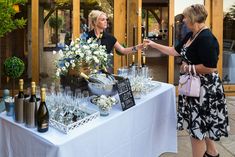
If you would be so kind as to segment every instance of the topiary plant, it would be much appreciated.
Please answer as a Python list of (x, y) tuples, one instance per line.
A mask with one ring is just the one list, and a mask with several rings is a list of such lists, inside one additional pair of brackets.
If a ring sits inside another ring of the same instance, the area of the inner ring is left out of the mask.
[(14, 96), (13, 93), (13, 91), (15, 87), (15, 79), (20, 77), (23, 73), (24, 72), (25, 66), (24, 62), (19, 58), (14, 56), (15, 57), (10, 57), (5, 60), (4, 63), (4, 74), (12, 79), (12, 96)]
[(59, 29), (62, 25), (63, 21), (61, 17), (57, 17), (56, 19), (56, 16), (51, 16), (49, 20), (49, 26), (54, 29), (57, 29), (55, 28)]

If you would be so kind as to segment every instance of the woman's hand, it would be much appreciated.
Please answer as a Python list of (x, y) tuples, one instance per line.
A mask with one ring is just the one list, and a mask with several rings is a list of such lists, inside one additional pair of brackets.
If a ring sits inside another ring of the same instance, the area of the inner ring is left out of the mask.
[(144, 39), (143, 42), (143, 47), (151, 46), (152, 47), (154, 43), (154, 42), (148, 39)]
[(183, 61), (180, 67), (180, 73), (184, 73), (189, 72), (189, 67), (187, 63)]
[(143, 48), (143, 43), (136, 45), (137, 50), (142, 50)]

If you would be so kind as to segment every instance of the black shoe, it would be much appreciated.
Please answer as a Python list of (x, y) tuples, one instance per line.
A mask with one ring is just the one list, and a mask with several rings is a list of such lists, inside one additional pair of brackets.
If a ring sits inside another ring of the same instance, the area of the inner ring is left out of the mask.
[(206, 152), (205, 153), (203, 157), (219, 157), (219, 154), (215, 156), (213, 156), (209, 154)]

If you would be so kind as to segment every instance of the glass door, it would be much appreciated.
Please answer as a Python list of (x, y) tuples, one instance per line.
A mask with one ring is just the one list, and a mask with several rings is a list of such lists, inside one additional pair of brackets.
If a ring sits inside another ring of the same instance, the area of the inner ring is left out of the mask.
[(53, 54), (53, 50), (57, 51), (62, 48), (66, 45), (64, 44), (69, 45), (72, 39), (73, 29), (72, 18), (73, 14), (72, 1), (65, 1), (61, 2), (57, 1), (51, 2), (44, 1), (40, 1), (39, 6), (39, 33), (40, 39), (39, 43), (40, 57), (39, 63), (40, 67), (39, 79), (41, 85), (45, 84), (49, 85), (50, 83), (54, 82), (55, 72), (56, 74), (55, 60), (57, 60), (59, 56), (58, 54)]
[[(158, 1), (153, 1), (143, 0), (142, 3), (143, 10), (142, 11), (142, 38), (147, 38), (157, 43), (165, 45), (169, 45), (169, 2), (168, 0), (162, 1), (156, 0)], [(150, 47), (149, 46), (145, 53), (146, 55), (146, 65), (149, 67), (150, 71), (150, 75), (152, 75), (153, 79), (159, 81), (164, 82), (168, 82), (168, 61), (169, 57), (168, 56), (163, 54), (157, 50)]]
[(224, 5), (223, 10), (224, 14), (223, 21), (223, 74), (222, 79), (224, 84), (227, 85), (235, 85), (235, 29), (234, 31), (235, 25), (235, 0), (224, 0), (223, 3)]

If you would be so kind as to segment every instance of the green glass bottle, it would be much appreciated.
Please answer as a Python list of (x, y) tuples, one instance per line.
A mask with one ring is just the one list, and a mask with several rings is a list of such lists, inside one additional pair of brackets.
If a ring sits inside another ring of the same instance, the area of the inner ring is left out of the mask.
[(48, 131), (49, 125), (49, 114), (48, 109), (46, 105), (45, 98), (46, 100), (46, 90), (45, 88), (41, 88), (41, 100), (39, 108), (37, 112), (37, 128), (38, 132), (44, 132)]
[(23, 86), (24, 82), (23, 79), (20, 79), (19, 82), (19, 88), (18, 99), (24, 98)]

